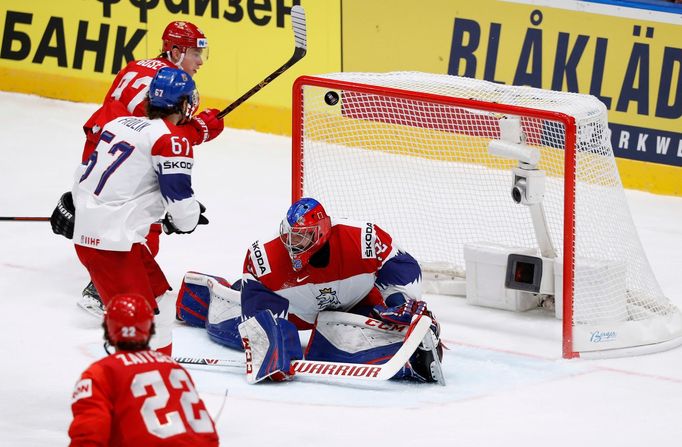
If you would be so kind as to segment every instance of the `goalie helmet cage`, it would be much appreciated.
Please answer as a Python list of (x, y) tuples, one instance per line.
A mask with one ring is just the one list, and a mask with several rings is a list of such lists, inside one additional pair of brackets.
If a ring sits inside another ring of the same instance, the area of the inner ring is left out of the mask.
[(311, 196), (321, 201), (330, 214), (355, 219), (369, 219), (388, 230), (424, 266), (455, 276), (465, 276), (464, 244), (485, 242), (503, 246), (539, 249), (528, 207), (511, 200), (512, 170), (519, 162), (488, 154), (488, 142), (500, 138), (500, 118), (519, 117), (526, 144), (540, 150), (539, 168), (546, 172), (543, 204), (549, 236), (556, 251), (557, 288), (563, 283), (563, 357), (613, 357), (661, 351), (682, 344), (682, 314), (662, 293), (644, 253), (632, 220), (610, 143), (606, 107), (593, 96), (498, 84), (462, 77), (411, 72), (386, 73), (343, 73), (299, 77), (293, 87), (292, 166), (292, 199)]

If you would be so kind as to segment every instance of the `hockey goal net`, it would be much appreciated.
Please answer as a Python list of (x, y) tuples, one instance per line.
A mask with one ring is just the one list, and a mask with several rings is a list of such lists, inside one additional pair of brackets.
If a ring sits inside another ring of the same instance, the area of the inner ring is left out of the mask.
[[(682, 342), (682, 315), (662, 293), (644, 253), (628, 207), (610, 143), (606, 108), (593, 96), (497, 84), (466, 78), (410, 72), (388, 73), (340, 73), (297, 79), (293, 96), (293, 197), (314, 196), (335, 216), (371, 220), (390, 231), (398, 243), (418, 259), (424, 268), (446, 276), (466, 278), (465, 246), (481, 243), (523, 248), (539, 257), (553, 258), (556, 293), (563, 298), (559, 315), (563, 317), (563, 357), (616, 356), (663, 350)], [(491, 152), (491, 140), (524, 147), (540, 155), (534, 167), (543, 172), (542, 219), (552, 254), (545, 253), (530, 207), (512, 201), (513, 170), (521, 165), (520, 161)], [(501, 120), (515, 119), (519, 131), (504, 134)]]

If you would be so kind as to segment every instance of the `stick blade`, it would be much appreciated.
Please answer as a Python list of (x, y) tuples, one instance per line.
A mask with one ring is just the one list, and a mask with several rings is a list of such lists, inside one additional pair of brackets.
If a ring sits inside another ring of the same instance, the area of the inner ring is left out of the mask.
[(291, 13), (292, 25), (294, 33), (295, 43), (295, 47), (298, 49), (302, 49), (305, 53), (307, 50), (307, 41), (306, 20), (305, 11), (303, 7), (299, 5), (296, 5), (291, 8)]

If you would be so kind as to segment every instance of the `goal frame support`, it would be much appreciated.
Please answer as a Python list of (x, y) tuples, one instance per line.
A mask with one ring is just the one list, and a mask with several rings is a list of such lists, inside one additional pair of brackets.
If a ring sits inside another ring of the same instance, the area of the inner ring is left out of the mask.
[(334, 89), (346, 89), (361, 93), (379, 95), (395, 98), (419, 101), (427, 101), (431, 103), (499, 113), (523, 116), (540, 119), (548, 119), (562, 123), (565, 129), (564, 150), (564, 167), (565, 173), (564, 182), (563, 285), (562, 354), (565, 359), (581, 357), (574, 349), (573, 336), (573, 301), (575, 220), (575, 187), (576, 138), (577, 132), (576, 122), (573, 116), (558, 112), (481, 101), (472, 99), (458, 98), (386, 87), (382, 87), (311, 76), (301, 76), (293, 83), (292, 100), (292, 202), (301, 198), (303, 193), (303, 167), (301, 155), (304, 135), (303, 122), (304, 114), (303, 91), (305, 86), (309, 86)]

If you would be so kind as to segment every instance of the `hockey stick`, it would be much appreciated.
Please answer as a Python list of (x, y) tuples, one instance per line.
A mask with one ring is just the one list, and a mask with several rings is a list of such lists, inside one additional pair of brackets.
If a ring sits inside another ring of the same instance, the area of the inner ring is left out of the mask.
[(276, 70), (236, 100), (221, 111), (216, 117), (221, 119), (280, 75), (304, 57), (307, 51), (306, 23), (305, 10), (299, 5), (291, 7), (291, 18), (295, 41), (295, 49), (293, 54), (289, 60)]
[(24, 217), (4, 216), (0, 216), (0, 221), (30, 221), (34, 222), (43, 221), (48, 221), (51, 219), (48, 217)]
[(246, 364), (244, 360), (228, 359), (195, 358), (187, 357), (173, 357), (174, 361), (181, 364), (208, 366), (233, 367), (234, 368), (245, 368)]
[[(432, 320), (427, 316), (423, 315), (417, 317), (410, 327), (402, 346), (386, 363), (376, 365), (372, 364), (357, 364), (309, 360), (296, 360), (291, 362), (297, 377), (311, 377), (337, 379), (387, 380), (394, 376), (404, 366), (426, 336), (430, 336), (429, 332)], [(246, 368), (246, 362), (239, 360), (228, 360), (201, 358), (173, 358), (176, 362), (184, 364)]]

